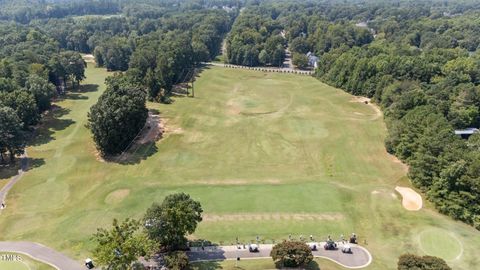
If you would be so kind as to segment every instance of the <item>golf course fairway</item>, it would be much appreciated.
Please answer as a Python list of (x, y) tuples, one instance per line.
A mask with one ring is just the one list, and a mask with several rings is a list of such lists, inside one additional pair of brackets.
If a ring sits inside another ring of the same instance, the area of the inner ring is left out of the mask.
[[(440, 214), (425, 200), (422, 210), (411, 212), (402, 207), (401, 198), (393, 189), (398, 185), (411, 187), (406, 176), (407, 168), (386, 152), (384, 145), (386, 130), (382, 115), (373, 105), (360, 102), (351, 95), (322, 83), (313, 77), (216, 67), (208, 67), (200, 73), (195, 84), (195, 98), (175, 96), (173, 104), (148, 103), (148, 107), (159, 112), (165, 132), (158, 142), (144, 145), (129, 153), (129, 161), (120, 163), (106, 162), (99, 159), (89, 131), (86, 127), (88, 111), (105, 89), (104, 80), (109, 74), (103, 69), (95, 68), (90, 64), (80, 90), (69, 93), (65, 99), (57, 101), (54, 109), (43, 123), (36, 138), (28, 148), (31, 168), (9, 193), (7, 200), (8, 207), (0, 216), (0, 240), (23, 240), (39, 242), (80, 260), (91, 255), (92, 246), (91, 237), (98, 227), (110, 226), (113, 218), (140, 218), (153, 202), (160, 202), (168, 193), (185, 192), (201, 202), (204, 212), (204, 220), (191, 238), (205, 239), (221, 244), (232, 244), (237, 236), (241, 242), (254, 241), (258, 235), (260, 242), (280, 241), (284, 239), (314, 236), (316, 240), (324, 240), (329, 234), (335, 239), (357, 233), (360, 243), (373, 254), (373, 262), (367, 269), (396, 269), (397, 258), (403, 253), (430, 254), (442, 257), (455, 269), (480, 269), (480, 232)], [(448, 237), (440, 239), (442, 250), (436, 249), (435, 232), (448, 232)], [(326, 261), (327, 268), (322, 267), (323, 260), (318, 260), (321, 269), (344, 269)], [(263, 269), (252, 263), (245, 269)], [(455, 238), (455, 244), (449, 244)]]

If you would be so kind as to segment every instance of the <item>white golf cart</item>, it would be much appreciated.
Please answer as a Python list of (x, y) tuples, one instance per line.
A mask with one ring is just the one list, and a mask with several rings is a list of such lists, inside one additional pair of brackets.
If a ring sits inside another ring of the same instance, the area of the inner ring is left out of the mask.
[(249, 252), (259, 252), (259, 248), (257, 244), (249, 244), (248, 248), (249, 250)]
[(341, 249), (342, 253), (346, 253), (351, 254), (352, 252), (351, 246), (347, 244), (346, 244), (344, 245), (343, 245)]

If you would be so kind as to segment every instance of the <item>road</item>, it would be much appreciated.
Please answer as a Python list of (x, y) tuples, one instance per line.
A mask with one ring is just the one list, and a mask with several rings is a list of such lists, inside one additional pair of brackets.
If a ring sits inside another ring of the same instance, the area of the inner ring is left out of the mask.
[[(207, 247), (203, 250), (199, 248), (192, 248), (192, 251), (187, 252), (190, 261), (202, 261), (223, 260), (236, 259), (238, 256), (241, 259), (270, 258), (270, 252), (272, 249), (273, 245), (269, 244), (259, 244), (259, 252), (252, 253), (245, 249), (241, 245), (239, 250), (237, 246)], [(322, 248), (325, 243), (321, 242), (317, 244), (320, 248), (316, 251), (312, 252), (314, 256), (330, 260), (346, 268), (355, 269), (363, 268), (369, 265), (372, 260), (371, 254), (363, 247), (356, 245), (351, 245), (352, 253), (350, 254), (343, 254), (340, 249), (336, 250), (325, 250)]]
[(80, 263), (68, 257), (67, 256), (52, 249), (37, 243), (29, 242), (11, 242), (8, 241), (4, 242), (0, 242), (0, 252), (13, 252), (27, 255), (41, 262), (48, 264), (57, 269), (62, 270), (85, 270), (86, 268)]

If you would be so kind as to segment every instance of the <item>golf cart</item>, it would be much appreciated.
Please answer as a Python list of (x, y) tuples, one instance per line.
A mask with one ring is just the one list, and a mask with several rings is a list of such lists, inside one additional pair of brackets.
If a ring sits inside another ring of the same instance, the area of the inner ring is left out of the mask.
[(259, 252), (259, 249), (257, 244), (251, 244), (248, 246), (249, 252)]
[(307, 243), (307, 244), (310, 248), (312, 251), (316, 251), (318, 246), (318, 244), (314, 242), (309, 242), (311, 243)]
[(329, 239), (324, 246), (324, 249), (327, 250), (335, 250), (337, 249), (337, 245), (333, 240)]
[(352, 254), (352, 250), (350, 245), (346, 244), (347, 245), (343, 245), (341, 250), (343, 254), (344, 253)]
[(89, 258), (88, 257), (85, 261), (85, 266), (89, 269), (93, 269), (94, 267), (93, 261)]

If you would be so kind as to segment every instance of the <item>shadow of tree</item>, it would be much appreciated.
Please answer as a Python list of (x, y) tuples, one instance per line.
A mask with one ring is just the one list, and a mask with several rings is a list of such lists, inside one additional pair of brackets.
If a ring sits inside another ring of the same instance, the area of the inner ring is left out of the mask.
[(16, 163), (9, 163), (9, 160), (6, 160), (5, 163), (0, 163), (0, 179), (2, 179), (8, 181), (9, 179), (17, 174), (19, 169), (20, 169), (20, 163), (18, 159), (14, 162)]
[(31, 134), (32, 138), (28, 144), (30, 146), (38, 146), (50, 142), (53, 138), (53, 134), (57, 131), (63, 130), (67, 128), (76, 122), (71, 119), (61, 119), (60, 117), (67, 115), (71, 111), (68, 109), (54, 105), (48, 113), (44, 115), (40, 123), (34, 130)]
[(307, 266), (306, 269), (311, 270), (320, 270), (320, 267), (318, 263), (316, 262), (318, 261), (314, 261), (310, 262)]
[(150, 142), (143, 144), (137, 145), (133, 147), (123, 154), (119, 156), (111, 157), (106, 157), (105, 160), (109, 162), (112, 162), (124, 165), (133, 165), (138, 164), (142, 161), (155, 154), (158, 150), (157, 146), (156, 146), (155, 142)]
[(36, 158), (28, 157), (28, 166), (26, 170), (27, 171), (29, 171), (36, 168), (43, 166), (45, 164), (45, 160), (42, 158)]
[(65, 99), (78, 100), (86, 100), (90, 98), (86, 95), (82, 95), (85, 93), (94, 92), (98, 91), (99, 86), (95, 84), (86, 84), (84, 85), (80, 85), (80, 87), (73, 89), (69, 90), (65, 95), (61, 96), (56, 99), (58, 101), (67, 100)]
[(94, 92), (98, 91), (99, 86), (96, 84), (86, 84), (84, 85), (79, 85), (81, 86), (73, 91), (73, 92), (86, 93), (90, 92)]

